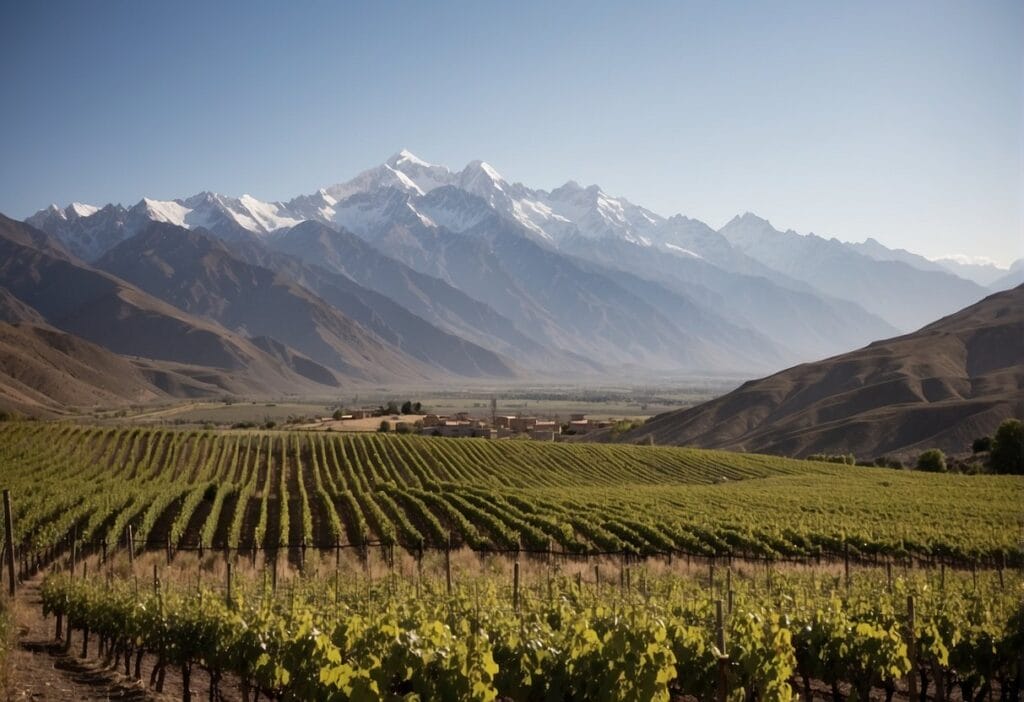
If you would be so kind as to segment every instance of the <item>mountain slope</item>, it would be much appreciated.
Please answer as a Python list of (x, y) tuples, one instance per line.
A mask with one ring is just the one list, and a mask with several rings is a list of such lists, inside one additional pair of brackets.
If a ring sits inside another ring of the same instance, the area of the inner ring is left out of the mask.
[[(767, 357), (780, 361), (774, 367), (836, 353), (898, 331), (883, 320), (851, 302), (781, 285), (764, 276), (730, 271), (685, 254), (637, 245), (626, 241), (610, 239), (594, 244), (590, 239), (565, 239), (563, 249), (583, 258), (657, 282), (697, 303), (710, 316), (730, 326), (745, 328), (765, 339), (779, 351)], [(753, 356), (765, 347), (762, 342), (739, 350)]]
[[(667, 370), (675, 372), (728, 372), (781, 366), (776, 350), (756, 334), (732, 324), (696, 306), (686, 291), (667, 291), (656, 284), (625, 286), (613, 279), (625, 276), (605, 266), (583, 261), (558, 247), (555, 243), (526, 229), (518, 220), (496, 213), (481, 197), (451, 186), (440, 186), (423, 196), (389, 187), (352, 196), (335, 206), (336, 219), (377, 248), (422, 273), (439, 279), (487, 305), (514, 323), (515, 328), (547, 347), (599, 360), (603, 365)], [(443, 210), (447, 224), (467, 228), (457, 232), (437, 223)], [(667, 316), (664, 312), (668, 297), (678, 303)], [(744, 348), (732, 349), (729, 344), (745, 336)], [(705, 333), (716, 326), (721, 334)]]
[(862, 243), (844, 243), (847, 248), (860, 254), (879, 261), (900, 261), (920, 270), (929, 271), (947, 271), (945, 267), (924, 257), (904, 249), (890, 249), (875, 239), (869, 237)]
[(170, 397), (218, 397), (231, 390), (244, 390), (223, 379), (217, 384), (204, 383), (198, 376), (208, 375), (210, 371), (123, 357), (73, 335), (49, 327), (26, 323), (12, 324), (0, 322), (0, 406), (29, 414), (65, 414), (69, 408), (110, 407), (149, 402)]
[[(263, 243), (353, 282), (364, 289), (346, 307), (346, 284), (307, 272), (288, 274), (388, 342), (433, 364), (447, 343), (441, 337), (417, 338), (399, 311), (364, 291), (375, 291), (440, 330), (507, 357), (525, 368), (553, 373), (591, 371), (631, 365), (634, 370), (685, 372), (716, 369), (749, 373), (838, 352), (907, 329), (980, 299), (987, 291), (910, 252), (890, 250), (871, 239), (857, 245), (779, 231), (753, 216), (739, 218), (717, 232), (702, 222), (679, 215), (665, 217), (593, 185), (584, 187), (572, 181), (550, 191), (510, 182), (484, 161), (472, 161), (459, 171), (428, 163), (405, 150), (351, 179), (281, 203), (204, 192), (181, 200), (143, 200), (131, 207), (74, 205), (40, 211), (29, 220), (59, 238), (74, 254), (93, 261), (155, 221), (207, 231), (250, 252)], [(554, 286), (537, 280), (533, 267), (560, 275)], [(283, 269), (263, 256), (259, 263), (282, 273)], [(453, 357), (445, 368), (462, 367), (464, 362)]]
[(623, 438), (630, 441), (652, 437), (656, 442), (803, 456), (814, 452), (853, 453), (865, 459), (885, 454), (911, 454), (933, 446), (949, 451), (963, 451), (974, 437), (990, 433), (1005, 417), (1024, 416), (1024, 286), (994, 295), (908, 335), (876, 342), (860, 350), (818, 362), (801, 365), (744, 385), (725, 396), (693, 408), (657, 416)]
[[(516, 328), (545, 346), (599, 360), (602, 364), (635, 369), (640, 367), (687, 371), (716, 371), (739, 370), (731, 364), (735, 357), (696, 335), (685, 330), (660, 313), (654, 305), (622, 287), (595, 266), (578, 261), (525, 232), (517, 222), (492, 213), (461, 234), (422, 221), (409, 210), (410, 214), (359, 233), (380, 249), (422, 273), (438, 278), (483, 302), (514, 323)], [(395, 191), (382, 191), (376, 195), (386, 202)], [(479, 202), (474, 196), (462, 192), (464, 198)]]
[[(519, 224), (523, 246), (542, 246), (669, 285), (677, 293), (701, 304), (704, 316), (718, 318), (722, 326), (743, 326), (768, 338), (780, 349), (790, 349), (784, 359), (789, 362), (837, 352), (898, 330), (850, 301), (824, 296), (812, 286), (774, 270), (732, 248), (727, 239), (700, 222), (682, 217), (662, 218), (623, 199), (611, 198), (594, 186), (584, 189), (572, 183), (549, 193), (509, 184), (485, 164), (471, 164), (445, 180), (433, 172), (429, 183), (419, 180), (418, 170), (406, 168), (407, 159), (393, 158), (387, 171), (405, 174), (407, 185), (393, 185), (388, 177), (366, 175), (332, 191), (348, 197), (329, 208), (331, 225), (349, 228), (383, 251), (424, 272), (460, 286), (451, 275), (447, 254), (425, 248), (427, 243), (445, 235), (428, 231), (476, 234), (498, 220)], [(762, 360), (743, 369), (765, 368), (771, 356), (756, 345), (739, 350), (739, 355)], [(545, 343), (553, 342), (550, 336), (539, 337), (519, 319), (516, 325)], [(657, 307), (659, 299), (646, 297), (642, 301)], [(475, 289), (462, 288), (469, 294), (479, 297)], [(469, 190), (458, 186), (469, 182)]]
[[(243, 389), (249, 392), (322, 392), (337, 384), (337, 377), (317, 365), (290, 366), (260, 349), (250, 341), (228, 331), (216, 324), (195, 318), (106, 273), (94, 269), (66, 253), (43, 232), (0, 215), (0, 284), (15, 297), (39, 313), (47, 324), (85, 339), (116, 353), (209, 368), (211, 378), (220, 375), (234, 390)], [(317, 369), (312, 377), (308, 371), (313, 366)]]
[[(432, 370), (378, 337), (290, 277), (262, 266), (251, 264), (237, 257), (222, 243), (199, 230), (190, 230), (169, 224), (155, 223), (110, 251), (97, 262), (97, 266), (144, 288), (147, 292), (188, 312), (215, 320), (227, 327), (249, 335), (270, 337), (287, 343), (314, 360), (351, 377), (377, 381), (388, 379), (420, 380), (429, 377)], [(482, 372), (478, 365), (491, 361), (501, 370), (501, 362), (482, 349), (477, 364), (465, 362), (470, 371)], [(337, 295), (345, 303), (358, 302), (358, 291), (348, 290)], [(373, 325), (372, 311), (362, 310), (366, 323)], [(375, 300), (380, 307), (386, 307), (387, 300)]]
[(990, 288), (995, 291), (1005, 290), (1019, 285), (1024, 284), (1024, 259), (1017, 259), (1011, 266), (1007, 274), (999, 278), (990, 285)]
[(980, 263), (952, 258), (944, 258), (934, 261), (944, 269), (960, 277), (974, 282), (984, 287), (988, 287), (1008, 273), (1007, 269), (998, 267), (991, 263)]
[(1007, 270), (990, 263), (973, 262), (966, 258), (948, 257), (932, 260), (903, 249), (890, 249), (871, 237), (860, 243), (846, 243), (845, 245), (852, 250), (877, 260), (886, 261), (900, 261), (920, 270), (931, 271), (948, 272), (966, 280), (972, 281), (983, 287), (988, 287), (995, 281), (1006, 274)]
[(0, 287), (0, 320), (11, 324), (25, 322), (41, 326), (45, 326), (45, 320), (39, 312), (16, 297), (5, 288)]
[(33, 414), (41, 410), (54, 412), (69, 406), (115, 405), (127, 402), (147, 402), (163, 396), (136, 366), (126, 359), (96, 345), (55, 329), (29, 324), (13, 325), (0, 321), (0, 405)]
[(834, 239), (828, 240), (812, 234), (804, 236), (792, 231), (782, 232), (775, 229), (768, 221), (747, 213), (733, 219), (720, 230), (733, 246), (764, 264), (786, 275), (810, 284), (825, 294), (854, 302), (902, 330), (914, 329), (932, 319), (978, 301), (987, 291), (980, 286), (944, 271), (925, 271), (898, 260), (878, 260), (854, 251), (847, 245)]
[[(512, 322), (488, 306), (442, 280), (422, 273), (381, 252), (359, 237), (345, 230), (334, 229), (318, 221), (308, 221), (273, 236), (267, 243), (276, 250), (301, 260), (312, 267), (313, 275), (306, 273), (302, 281), (334, 304), (341, 304), (329, 296), (322, 281), (324, 272), (336, 274), (327, 281), (331, 287), (341, 287), (336, 276), (342, 276), (397, 303), (410, 313), (451, 334), (509, 357), (524, 367), (569, 370), (594, 369), (580, 358), (545, 347), (519, 331)], [(370, 300), (366, 303), (379, 312), (381, 306)]]

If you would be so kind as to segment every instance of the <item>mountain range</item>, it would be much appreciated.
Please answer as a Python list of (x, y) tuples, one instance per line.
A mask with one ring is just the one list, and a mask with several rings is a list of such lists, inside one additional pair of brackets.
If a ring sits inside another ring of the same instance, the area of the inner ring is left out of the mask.
[[(981, 299), (989, 290), (977, 280), (1008, 286), (1018, 269), (995, 281), (992, 273), (886, 248), (872, 239), (858, 245), (780, 230), (749, 212), (719, 230), (681, 215), (666, 217), (592, 186), (571, 182), (549, 191), (509, 182), (486, 162), (475, 161), (456, 172), (403, 151), (352, 179), (281, 203), (205, 192), (177, 200), (143, 199), (129, 208), (118, 204), (51, 206), (20, 223), (4, 219), (5, 244), (13, 247), (0, 276), (15, 323), (47, 325), (122, 356), (183, 365), (194, 378), (198, 368), (208, 368), (212, 387), (331, 394), (341, 385), (362, 383), (542, 379), (758, 374), (839, 352), (911, 329)], [(68, 280), (109, 288), (104, 295), (83, 295)]]

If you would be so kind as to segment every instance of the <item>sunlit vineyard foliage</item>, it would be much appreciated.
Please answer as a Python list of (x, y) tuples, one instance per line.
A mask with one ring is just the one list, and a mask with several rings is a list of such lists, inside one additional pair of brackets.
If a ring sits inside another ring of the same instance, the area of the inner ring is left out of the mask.
[[(855, 573), (848, 587), (843, 577), (796, 572), (736, 577), (721, 569), (714, 580), (650, 574), (640, 565), (608, 583), (595, 578), (575, 579), (556, 569), (538, 571), (517, 590), (507, 572), (458, 579), (450, 593), (443, 579), (388, 576), (372, 581), (350, 573), (328, 578), (297, 578), (273, 591), (265, 578), (236, 579), (231, 586), (144, 584), (126, 579), (104, 584), (63, 574), (48, 577), (43, 586), (43, 607), (70, 620), (76, 644), (88, 632), (112, 665), (137, 676), (143, 652), (156, 658), (150, 677), (159, 679), (164, 669), (180, 670), (187, 681), (194, 666), (207, 669), (213, 688), (228, 674), (241, 681), (244, 697), (299, 700), (376, 700), (653, 701), (684, 694), (700, 700), (779, 700), (822, 698), (860, 700), (887, 699), (911, 677), (921, 690), (956, 689), (965, 700), (1018, 699), (1024, 643), (1023, 584), (1018, 574), (977, 574), (898, 573), (890, 583), (880, 568)], [(915, 618), (910, 618), (910, 597), (915, 601)]]
[(879, 556), (1017, 563), (1024, 481), (1020, 477), (935, 475), (683, 448), (311, 433), (190, 431), (17, 422), (0, 426), (0, 481), (15, 495), (15, 541), (37, 551), (67, 543), (72, 533), (80, 541), (123, 548), (128, 525), (132, 527), (137, 551), (149, 547), (264, 548), (379, 543), (415, 551), (451, 545), (477, 549), (699, 554), (778, 558), (849, 554), (862, 559)]

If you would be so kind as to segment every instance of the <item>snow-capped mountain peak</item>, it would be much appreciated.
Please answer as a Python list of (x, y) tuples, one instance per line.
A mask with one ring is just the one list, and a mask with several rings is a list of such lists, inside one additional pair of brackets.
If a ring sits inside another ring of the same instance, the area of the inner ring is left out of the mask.
[(152, 221), (164, 222), (184, 227), (188, 226), (186, 220), (193, 210), (185, 206), (180, 201), (161, 201), (144, 197), (132, 210), (142, 210)]
[(79, 218), (88, 217), (98, 212), (100, 208), (98, 207), (77, 202), (72, 202), (64, 208), (59, 207), (56, 203), (52, 203), (48, 208), (37, 213), (37, 216), (45, 213), (49, 213), (53, 216), (63, 220), (74, 220)]
[[(294, 216), (284, 204), (265, 202), (247, 194), (235, 199), (208, 191), (204, 191), (188, 198), (172, 200), (159, 200), (144, 198), (131, 210), (136, 219), (164, 222), (191, 229), (201, 227), (214, 231), (220, 231), (233, 237), (238, 235), (238, 227), (256, 236), (263, 236), (278, 230), (292, 227), (304, 221), (305, 217)], [(134, 225), (133, 230), (142, 225)]]
[(499, 205), (498, 200), (504, 200), (507, 195), (504, 190), (506, 183), (502, 177), (492, 166), (482, 161), (472, 161), (458, 174), (457, 185), (462, 189), (486, 200), (493, 206)]
[(415, 167), (430, 168), (435, 166), (421, 159), (407, 149), (403, 149), (387, 160), (385, 163), (393, 168), (398, 168), (404, 164)]
[(72, 216), (79, 217), (87, 217), (98, 212), (100, 208), (98, 207), (77, 202), (71, 202), (65, 213), (70, 219)]
[(481, 173), (494, 183), (503, 183), (506, 181), (497, 170), (487, 162), (480, 160), (475, 160), (468, 163), (462, 174), (469, 174), (473, 175)]
[[(245, 193), (238, 201), (241, 205), (244, 211), (248, 213), (248, 217), (255, 222), (259, 230), (267, 233), (294, 226), (304, 221), (294, 217), (279, 203), (268, 203), (261, 201)], [(236, 216), (236, 220), (240, 221), (240, 216)], [(256, 229), (249, 229), (256, 232)]]
[[(202, 227), (227, 238), (251, 236), (265, 237), (311, 219), (366, 234), (388, 223), (404, 222), (410, 225), (446, 228), (457, 232), (471, 229), (489, 216), (501, 216), (519, 223), (525, 234), (557, 244), (577, 236), (589, 240), (616, 239), (645, 247), (658, 246), (677, 254), (707, 256), (705, 244), (712, 237), (695, 221), (668, 220), (623, 198), (611, 196), (597, 185), (582, 186), (573, 179), (550, 192), (507, 180), (491, 163), (474, 159), (458, 171), (426, 161), (404, 148), (379, 165), (363, 171), (351, 179), (284, 202), (265, 202), (247, 193), (237, 198), (204, 191), (183, 199), (160, 200), (147, 197), (121, 215), (123, 237), (134, 235), (148, 221), (165, 222), (188, 228)], [(52, 215), (64, 221), (91, 217), (97, 208), (74, 203), (63, 210), (54, 206)], [(748, 212), (740, 218), (749, 225), (771, 225)], [(715, 246), (729, 246), (719, 236)]]

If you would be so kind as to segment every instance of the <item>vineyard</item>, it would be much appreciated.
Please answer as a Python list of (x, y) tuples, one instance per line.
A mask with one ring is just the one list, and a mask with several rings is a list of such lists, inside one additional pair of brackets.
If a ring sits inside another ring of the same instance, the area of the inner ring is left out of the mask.
[(707, 578), (649, 572), (646, 564), (571, 575), (552, 567), (528, 575), (505, 571), (447, 581), (429, 575), (368, 577), (356, 570), (327, 577), (299, 577), (275, 587), (257, 572), (212, 584), (202, 570), (193, 582), (179, 574), (167, 581), (110, 577), (106, 583), (64, 571), (43, 582), (43, 608), (56, 617), (56, 634), (75, 655), (91, 655), (160, 691), (166, 675), (180, 675), (187, 700), (201, 671), (212, 700), (228, 689), (244, 699), (341, 700), (545, 701), (792, 700), (891, 700), (898, 691), (904, 699), (919, 699), (1018, 700), (1024, 680), (1024, 583), (1017, 574), (963, 573), (857, 571), (851, 579), (815, 572), (761, 573), (711, 569)]
[(16, 422), (0, 426), (0, 482), (14, 498), (12, 539), (23, 579), (42, 571), (39, 601), (62, 648), (160, 692), (172, 677), (186, 701), (197, 688), (213, 699), (574, 701), (870, 699), (1018, 700), (1024, 683), (1024, 584), (1019, 536), (1024, 483), (1019, 477), (939, 475), (680, 448), (293, 432), (197, 431)]
[(1020, 505), (1024, 503), (1024, 482), (1019, 477), (934, 475), (682, 448), (312, 433), (190, 431), (16, 422), (0, 426), (0, 482), (15, 494), (14, 539), (22, 554), (66, 553), (72, 541), (96, 554), (101, 549), (166, 550), (169, 557), (181, 550), (209, 549), (276, 556), (282, 550), (294, 564), (310, 549), (366, 548), (377, 545), (414, 552), (451, 547), (484, 551), (654, 555), (665, 554), (766, 559), (851, 558), (862, 561), (912, 558), (930, 563), (1019, 565)]

